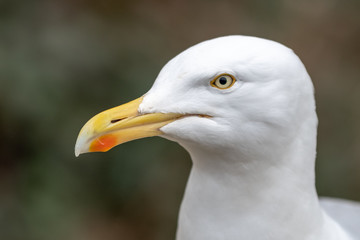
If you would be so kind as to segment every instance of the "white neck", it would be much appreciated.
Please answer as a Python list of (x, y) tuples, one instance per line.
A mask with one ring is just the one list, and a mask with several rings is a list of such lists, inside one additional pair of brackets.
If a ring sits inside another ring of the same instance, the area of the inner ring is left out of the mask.
[[(239, 239), (272, 239), (276, 240), (289, 239), (313, 240), (338, 239), (342, 234), (338, 229), (335, 223), (329, 221), (320, 208), (314, 182), (315, 140), (312, 136), (308, 139), (300, 139), (289, 144), (279, 157), (279, 152), (262, 156), (262, 159), (239, 159), (234, 159), (234, 156), (243, 156), (240, 152), (234, 154), (233, 150), (231, 155), (225, 151), (221, 152), (217, 151), (209, 152), (198, 147), (184, 146), (190, 153), (193, 161), (193, 165), (187, 185), (179, 216), (179, 223), (177, 235), (177, 240), (203, 240), (222, 239), (226, 240)], [(304, 144), (309, 144), (308, 140), (313, 145), (312, 149), (304, 151)], [(273, 156), (277, 156), (276, 160)]]

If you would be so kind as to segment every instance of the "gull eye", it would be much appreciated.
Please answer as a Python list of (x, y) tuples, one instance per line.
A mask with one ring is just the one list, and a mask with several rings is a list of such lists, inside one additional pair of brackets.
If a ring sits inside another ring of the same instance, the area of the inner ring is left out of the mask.
[(211, 86), (215, 87), (219, 89), (227, 89), (231, 87), (232, 87), (235, 82), (235, 78), (231, 75), (227, 74), (223, 74), (216, 77), (210, 82)]

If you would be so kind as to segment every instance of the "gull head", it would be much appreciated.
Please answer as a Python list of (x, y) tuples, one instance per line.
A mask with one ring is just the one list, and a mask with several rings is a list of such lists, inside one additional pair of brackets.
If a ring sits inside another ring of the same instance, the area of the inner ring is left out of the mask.
[(205, 41), (189, 48), (172, 59), (163, 67), (150, 90), (143, 96), (131, 102), (100, 113), (88, 121), (80, 131), (75, 148), (76, 155), (86, 152), (106, 151), (121, 143), (140, 138), (154, 136), (161, 136), (178, 142), (188, 149), (201, 149), (212, 152), (229, 149), (236, 149), (243, 152), (256, 153), (261, 145), (262, 153), (268, 147), (268, 154), (275, 147), (285, 146), (302, 132), (308, 132), (313, 140), (315, 135), (317, 120), (315, 110), (313, 87), (311, 80), (305, 68), (300, 60), (291, 49), (273, 41), (253, 37), (241, 36), (228, 36)]

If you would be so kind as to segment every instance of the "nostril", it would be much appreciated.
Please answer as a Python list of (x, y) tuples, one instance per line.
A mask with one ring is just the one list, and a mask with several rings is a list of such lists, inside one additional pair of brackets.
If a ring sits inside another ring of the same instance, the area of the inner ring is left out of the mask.
[(111, 120), (111, 123), (115, 123), (120, 121), (126, 118), (120, 118), (118, 119)]

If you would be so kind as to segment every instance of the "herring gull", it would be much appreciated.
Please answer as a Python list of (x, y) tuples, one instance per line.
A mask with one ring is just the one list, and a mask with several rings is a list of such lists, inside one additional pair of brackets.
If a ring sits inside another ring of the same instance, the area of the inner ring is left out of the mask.
[(232, 240), (236, 239), (257, 240), (339, 240), (360, 239), (360, 203), (329, 198), (319, 200), (315, 187), (314, 165), (316, 152), (317, 118), (315, 107), (313, 84), (303, 64), (292, 50), (276, 42), (255, 37), (241, 36), (227, 36), (206, 41), (189, 48), (168, 62), (162, 69), (152, 87), (145, 95), (131, 102), (100, 113), (88, 121), (80, 131), (75, 148), (75, 156), (87, 152), (106, 151), (123, 142), (150, 136), (160, 136), (177, 142), (187, 150), (191, 156), (193, 164), (180, 210), (176, 238), (180, 240)]

